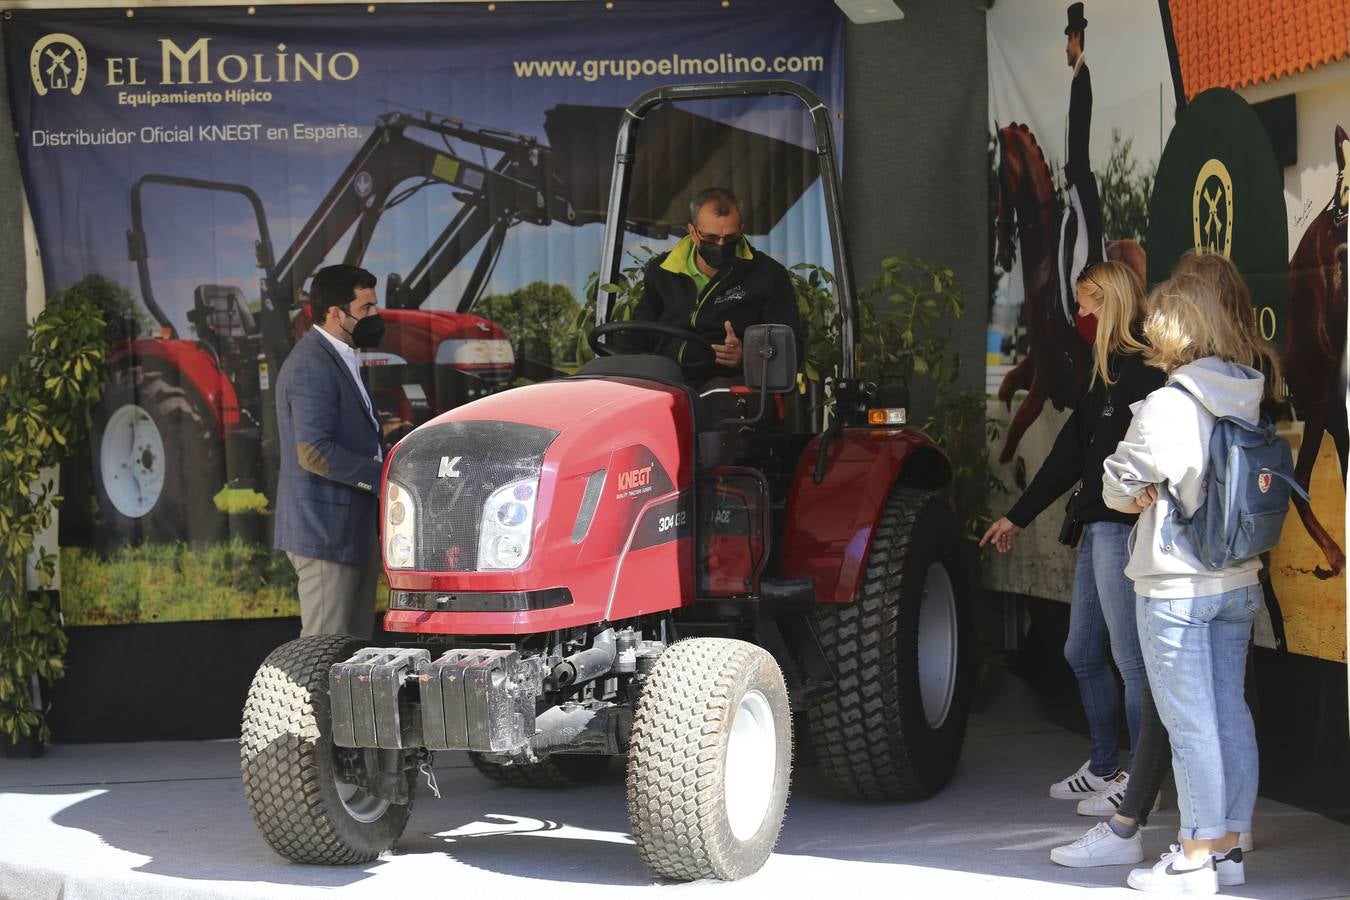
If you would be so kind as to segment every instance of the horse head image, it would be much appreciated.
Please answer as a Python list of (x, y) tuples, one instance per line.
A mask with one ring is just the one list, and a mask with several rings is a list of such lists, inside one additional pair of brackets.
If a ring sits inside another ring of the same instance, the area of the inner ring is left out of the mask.
[[(1304, 431), (1295, 466), (1295, 478), (1306, 491), (1324, 434), (1330, 434), (1336, 447), (1343, 481), (1347, 470), (1347, 415), (1342, 377), (1345, 364), (1347, 313), (1347, 210), (1350, 206), (1350, 188), (1345, 179), (1346, 158), (1350, 141), (1344, 128), (1338, 125), (1334, 135), (1337, 176), (1332, 196), (1323, 211), (1309, 223), (1290, 262), (1286, 305), (1285, 332), (1281, 352), (1281, 367), (1296, 412), (1304, 419)], [(1317, 518), (1307, 501), (1295, 496), (1295, 506), (1308, 533), (1323, 554), (1327, 565), (1314, 570), (1319, 578), (1333, 577), (1345, 569), (1345, 553)]]

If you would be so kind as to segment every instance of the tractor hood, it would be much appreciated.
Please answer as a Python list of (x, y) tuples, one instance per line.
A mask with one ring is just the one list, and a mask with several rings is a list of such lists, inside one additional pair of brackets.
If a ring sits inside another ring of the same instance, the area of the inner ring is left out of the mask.
[[(692, 481), (693, 436), (690, 397), (682, 388), (635, 379), (579, 377), (512, 389), (456, 408), (419, 427), (393, 449), (386, 466), (382, 508), (382, 549), (393, 595), (387, 627), (398, 628), (398, 607), (479, 612), (480, 618), (458, 630), (493, 632), (493, 611), (526, 614), (540, 607), (596, 622), (610, 607), (620, 578), (616, 568), (638, 573), (642, 562), (676, 553), (675, 543), (691, 535), (684, 511)], [(675, 605), (681, 579), (673, 579), (674, 555), (664, 561), (666, 584), (676, 585)]]

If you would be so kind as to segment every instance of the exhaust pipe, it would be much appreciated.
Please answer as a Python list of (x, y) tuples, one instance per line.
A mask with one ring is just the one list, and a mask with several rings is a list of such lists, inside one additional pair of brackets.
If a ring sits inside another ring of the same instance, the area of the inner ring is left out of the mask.
[(567, 657), (551, 669), (550, 676), (553, 684), (560, 688), (591, 680), (607, 673), (613, 668), (617, 654), (617, 646), (614, 628), (608, 628), (595, 635), (592, 647)]

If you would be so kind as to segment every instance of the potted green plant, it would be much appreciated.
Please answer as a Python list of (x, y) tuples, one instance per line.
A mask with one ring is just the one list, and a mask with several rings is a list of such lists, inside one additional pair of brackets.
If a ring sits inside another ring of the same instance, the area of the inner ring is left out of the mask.
[[(55, 596), (49, 589), (55, 572), (56, 555), (35, 544), (37, 536), (49, 527), (60, 500), (50, 475), (85, 431), (90, 406), (100, 394), (105, 377), (107, 326), (100, 305), (75, 287), (52, 301), (29, 327), (26, 347), (0, 379), (0, 739), (10, 755), (36, 755), (51, 735), (34, 685), (51, 684), (63, 675), (67, 642)], [(30, 590), (29, 565), (36, 573), (36, 589)]]
[[(998, 483), (990, 467), (986, 448), (997, 423), (986, 422), (984, 394), (959, 388), (960, 357), (944, 324), (964, 315), (964, 298), (951, 268), (905, 253), (884, 258), (878, 278), (858, 293), (860, 350), (859, 377), (879, 385), (893, 380), (908, 386), (924, 385), (931, 391), (929, 411), (918, 424), (949, 455), (955, 472), (948, 494), (966, 535), (974, 540), (988, 523), (988, 498)], [(806, 333), (806, 376), (829, 384), (837, 374), (840, 318), (834, 299), (834, 278), (828, 270), (812, 264), (798, 264), (790, 269)]]

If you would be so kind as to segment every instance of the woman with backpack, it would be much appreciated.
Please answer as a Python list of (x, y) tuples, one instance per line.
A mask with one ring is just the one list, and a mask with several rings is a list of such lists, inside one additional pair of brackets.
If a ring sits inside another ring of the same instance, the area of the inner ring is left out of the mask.
[[(1123, 791), (1106, 793), (1080, 801), (1079, 814), (1111, 817), (1090, 829), (1078, 840), (1050, 851), (1052, 861), (1068, 867), (1088, 867), (1136, 863), (1144, 859), (1140, 829), (1146, 826), (1172, 762), (1169, 737), (1158, 714), (1147, 679), (1142, 694), (1140, 724), (1129, 781)], [(1274, 384), (1278, 367), (1274, 353), (1256, 337), (1253, 321), (1253, 301), (1239, 270), (1228, 258), (1216, 253), (1187, 253), (1178, 264), (1173, 274), (1193, 274), (1209, 280), (1216, 286), (1225, 317), (1253, 324), (1245, 330), (1253, 357), (1250, 364), (1264, 374), (1266, 381), (1261, 413), (1273, 420), (1275, 399)], [(1229, 853), (1215, 859), (1219, 885), (1223, 886), (1243, 884), (1244, 876), (1241, 855)], [(1251, 830), (1240, 833), (1239, 849), (1245, 854), (1254, 848)], [(1263, 568), (1262, 581), (1268, 577)]]
[(1254, 617), (1262, 601), (1258, 558), (1235, 561), (1216, 570), (1206, 566), (1192, 534), (1172, 520), (1174, 508), (1187, 520), (1202, 506), (1211, 437), (1218, 417), (1230, 416), (1257, 423), (1268, 377), (1248, 364), (1265, 355), (1249, 314), (1234, 315), (1224, 302), (1217, 279), (1182, 268), (1153, 292), (1144, 328), (1147, 362), (1166, 373), (1168, 383), (1141, 403), (1122, 442), (1104, 462), (1103, 501), (1113, 509), (1140, 514), (1126, 573), (1135, 583), (1140, 641), (1159, 715), (1169, 734), (1181, 819), (1181, 839), (1151, 868), (1133, 870), (1129, 886), (1149, 892), (1216, 893), (1219, 885), (1216, 865), (1226, 869), (1225, 883), (1242, 883), (1240, 834), (1250, 830), (1259, 772), (1254, 725), (1243, 695), (1247, 650)]
[(1049, 787), (1050, 797), (1078, 801), (1124, 790), (1130, 776), (1119, 768), (1117, 724), (1120, 701), (1107, 653), (1108, 648), (1124, 683), (1126, 723), (1129, 729), (1131, 758), (1139, 728), (1141, 697), (1146, 679), (1135, 620), (1134, 589), (1123, 571), (1128, 554), (1127, 540), (1136, 515), (1108, 509), (1100, 499), (1102, 463), (1126, 432), (1133, 405), (1162, 383), (1161, 373), (1143, 364), (1141, 332), (1143, 285), (1136, 273), (1122, 262), (1108, 261), (1086, 268), (1077, 280), (1078, 312), (1076, 323), (1080, 335), (1093, 346), (1094, 366), (1090, 385), (1061, 429), (1050, 452), (1030, 484), (1006, 516), (991, 524), (979, 545), (993, 544), (999, 552), (1007, 552), (1022, 529), (1059, 497), (1082, 480), (1069, 502), (1060, 540), (1072, 546), (1081, 539), (1071, 597), (1069, 633), (1063, 652), (1078, 680), (1091, 742), (1091, 757), (1078, 770)]

